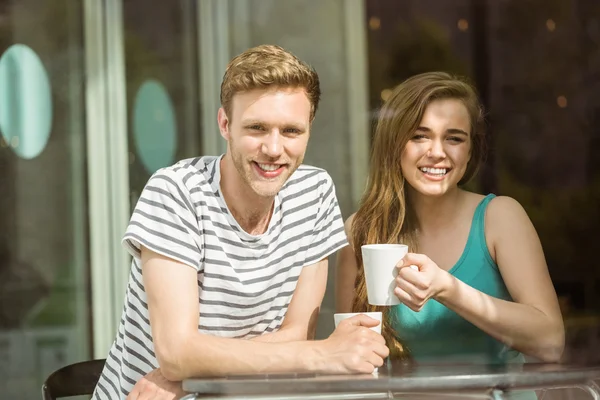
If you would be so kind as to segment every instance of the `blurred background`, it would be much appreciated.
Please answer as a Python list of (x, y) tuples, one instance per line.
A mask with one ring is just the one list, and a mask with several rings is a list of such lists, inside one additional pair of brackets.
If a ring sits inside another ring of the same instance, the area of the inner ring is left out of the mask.
[[(336, 184), (337, 194), (345, 218), (354, 212), (367, 176), (370, 137), (376, 112), (392, 87), (411, 75), (426, 71), (441, 70), (469, 76), (477, 86), (488, 113), (490, 152), (486, 166), (469, 188), (514, 197), (523, 204), (539, 233), (565, 318), (568, 344), (564, 360), (600, 358), (600, 271), (596, 247), (600, 217), (600, 0), (23, 0), (0, 0), (0, 398), (38, 399), (44, 377), (63, 365), (92, 358), (105, 358), (120, 318), (130, 260), (119, 244), (132, 209), (147, 179), (155, 170), (187, 157), (222, 153), (226, 149), (216, 124), (221, 79), (227, 60), (249, 47), (265, 43), (280, 44), (314, 66), (321, 77), (323, 95), (305, 162), (328, 169)], [(319, 324), (319, 337), (325, 337), (333, 330), (333, 258), (329, 284)]]

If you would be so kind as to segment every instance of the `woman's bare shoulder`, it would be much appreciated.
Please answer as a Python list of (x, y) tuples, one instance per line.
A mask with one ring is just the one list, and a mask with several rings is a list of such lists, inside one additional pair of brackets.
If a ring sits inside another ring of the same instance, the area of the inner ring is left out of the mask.
[(504, 237), (516, 234), (515, 230), (536, 231), (527, 213), (521, 204), (514, 198), (507, 196), (497, 196), (490, 201), (485, 218), (486, 234), (492, 241), (496, 241)]
[(344, 227), (346, 235), (351, 246), (352, 242), (352, 226), (356, 213), (352, 213), (346, 220), (344, 224)]
[(354, 220), (356, 213), (353, 213), (346, 219), (345, 224), (346, 229), (352, 228), (351, 227), (351, 226)]
[(491, 200), (489, 204), (487, 214), (493, 219), (503, 219), (508, 218), (512, 220), (517, 219), (523, 218), (527, 218), (527, 214), (525, 210), (521, 204), (515, 199), (511, 197), (507, 196), (496, 196)]

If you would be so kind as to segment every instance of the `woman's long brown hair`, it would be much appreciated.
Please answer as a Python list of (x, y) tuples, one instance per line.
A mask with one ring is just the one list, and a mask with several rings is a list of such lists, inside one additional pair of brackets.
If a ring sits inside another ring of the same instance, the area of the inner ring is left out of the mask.
[(368, 305), (361, 249), (361, 245), (381, 243), (402, 243), (408, 245), (410, 252), (418, 252), (417, 230), (419, 226), (407, 195), (405, 180), (400, 169), (402, 154), (406, 145), (420, 124), (426, 107), (434, 100), (451, 98), (461, 100), (467, 109), (471, 120), (471, 156), (464, 175), (459, 184), (466, 183), (474, 176), (483, 160), (485, 144), (483, 125), (483, 112), (474, 88), (465, 80), (442, 72), (432, 72), (413, 76), (395, 88), (380, 110), (372, 145), (369, 177), (366, 190), (352, 223), (352, 236), (351, 240), (358, 267), (358, 272), (355, 284), (356, 290), (352, 308), (354, 312), (383, 311), (382, 333), (390, 350), (390, 358), (395, 359), (409, 358), (409, 351), (399, 341), (397, 333), (393, 327), (397, 321), (390, 321), (390, 307)]

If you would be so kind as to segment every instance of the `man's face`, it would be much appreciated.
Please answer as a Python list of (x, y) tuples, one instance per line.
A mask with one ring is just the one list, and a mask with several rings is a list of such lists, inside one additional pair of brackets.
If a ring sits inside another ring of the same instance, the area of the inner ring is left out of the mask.
[(265, 90), (255, 90), (236, 94), (232, 99), (230, 115), (226, 115), (223, 109), (219, 110), (218, 120), (221, 133), (228, 143), (228, 149), (226, 157), (230, 159), (241, 178), (242, 184), (246, 185), (260, 197), (274, 197), (303, 160), (309, 138), (311, 106), (304, 88), (274, 88)]

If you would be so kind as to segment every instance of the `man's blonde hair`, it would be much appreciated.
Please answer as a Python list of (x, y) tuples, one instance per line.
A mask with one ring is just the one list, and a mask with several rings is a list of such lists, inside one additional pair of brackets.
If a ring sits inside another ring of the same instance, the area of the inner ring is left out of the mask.
[(221, 92), (220, 96), (221, 104), (229, 118), (231, 117), (232, 100), (235, 94), (256, 89), (263, 89), (271, 87), (286, 87), (303, 88), (306, 92), (311, 105), (310, 122), (314, 118), (320, 98), (320, 85), (318, 75), (314, 69), (291, 53), (276, 45), (261, 45), (245, 51), (231, 60), (226, 69), (221, 86)]

